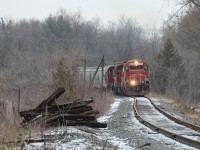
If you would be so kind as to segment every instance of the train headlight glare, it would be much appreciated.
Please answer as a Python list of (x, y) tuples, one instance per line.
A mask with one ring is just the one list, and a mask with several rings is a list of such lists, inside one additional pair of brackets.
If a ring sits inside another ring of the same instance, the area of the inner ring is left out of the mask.
[(138, 65), (138, 61), (135, 61), (135, 66), (137, 66)]
[(136, 83), (133, 79), (130, 83), (132, 84), (130, 85), (136, 85)]

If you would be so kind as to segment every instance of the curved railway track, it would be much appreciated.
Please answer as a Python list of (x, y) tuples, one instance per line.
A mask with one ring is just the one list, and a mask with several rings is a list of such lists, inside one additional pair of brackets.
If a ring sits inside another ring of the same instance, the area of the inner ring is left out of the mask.
[(140, 122), (153, 130), (162, 134), (170, 138), (193, 147), (200, 148), (200, 135), (199, 130), (200, 132), (200, 127), (191, 124), (177, 118), (176, 118), (165, 111), (159, 108), (149, 99), (145, 97), (140, 97), (136, 98), (133, 99), (135, 99), (134, 106), (133, 104), (135, 115)]
[(200, 126), (195, 125), (180, 119), (181, 118), (178, 118), (164, 110), (156, 105), (150, 98), (146, 97), (144, 98), (147, 98), (149, 100), (154, 107), (156, 109), (170, 119), (174, 121), (179, 124), (183, 125), (196, 131), (200, 132)]

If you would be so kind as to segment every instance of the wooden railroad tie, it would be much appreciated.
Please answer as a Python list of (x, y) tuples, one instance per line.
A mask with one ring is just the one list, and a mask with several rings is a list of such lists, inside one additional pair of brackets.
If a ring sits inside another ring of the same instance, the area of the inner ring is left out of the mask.
[(38, 123), (38, 122), (43, 126), (47, 126), (47, 127), (63, 125), (70, 126), (79, 126), (77, 125), (83, 126), (87, 126), (97, 128), (106, 128), (108, 124), (104, 123), (97, 122), (96, 115), (100, 113), (99, 112), (98, 110), (93, 110), (92, 106), (88, 105), (92, 103), (93, 102), (93, 98), (85, 99), (78, 100), (62, 104), (57, 104), (56, 101), (60, 95), (61, 96), (65, 91), (66, 90), (64, 88), (60, 87), (52, 94), (46, 99), (41, 102), (36, 108), (19, 112), (20, 116), (25, 118), (21, 124), (24, 127), (32, 123)]

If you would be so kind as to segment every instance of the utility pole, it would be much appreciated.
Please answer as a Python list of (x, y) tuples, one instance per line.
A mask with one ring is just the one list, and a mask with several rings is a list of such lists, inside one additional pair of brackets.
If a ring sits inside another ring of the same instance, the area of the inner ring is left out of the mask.
[(104, 80), (103, 82), (104, 76), (104, 56), (103, 54), (101, 65), (102, 69), (102, 70), (101, 74), (102, 72), (101, 80), (101, 88), (103, 91), (103, 86)]
[(85, 95), (86, 90), (85, 92), (86, 84), (86, 60), (85, 58), (84, 65), (84, 84), (83, 82), (84, 86), (83, 84), (84, 88), (84, 97)]
[(17, 110), (19, 114), (20, 108), (20, 88), (19, 86), (18, 97), (18, 105)]
[[(103, 75), (104, 61), (104, 54), (102, 58), (102, 59), (97, 68), (95, 72), (91, 81), (90, 82), (90, 87), (92, 87), (93, 83), (93, 82), (98, 71), (101, 66), (102, 66), (102, 81), (101, 85), (103, 88), (103, 83), (102, 85), (103, 81)], [(103, 62), (103, 66), (102, 64)]]

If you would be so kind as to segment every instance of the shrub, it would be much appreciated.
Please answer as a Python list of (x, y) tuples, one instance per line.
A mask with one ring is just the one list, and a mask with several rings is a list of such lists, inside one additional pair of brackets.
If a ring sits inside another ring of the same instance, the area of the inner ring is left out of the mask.
[(71, 100), (76, 98), (76, 83), (78, 68), (76, 64), (72, 63), (72, 65), (66, 65), (63, 57), (59, 61), (56, 71), (52, 73), (53, 77), (53, 82), (52, 86), (53, 90), (56, 90), (60, 87), (64, 87), (66, 91), (64, 94), (64, 99), (67, 100)]

